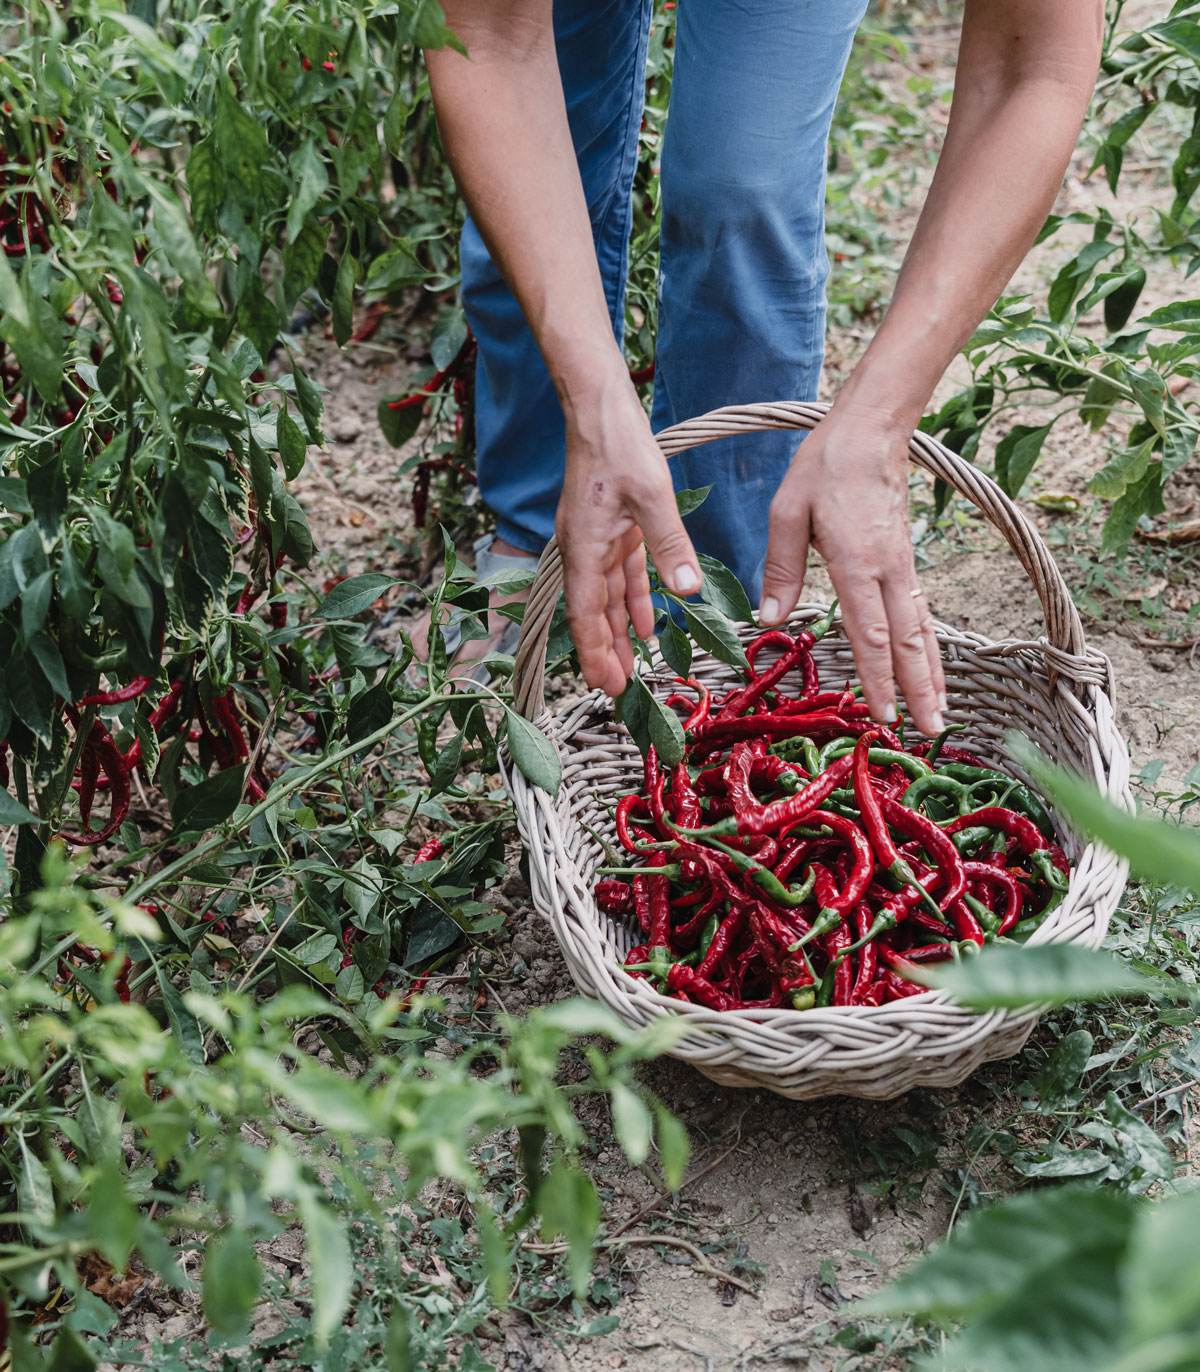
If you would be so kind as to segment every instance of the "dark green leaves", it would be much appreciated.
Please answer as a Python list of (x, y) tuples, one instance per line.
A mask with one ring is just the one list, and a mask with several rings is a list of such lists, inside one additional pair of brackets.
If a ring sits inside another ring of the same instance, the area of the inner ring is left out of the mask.
[(969, 1219), (955, 1234), (883, 1291), (857, 1307), (865, 1313), (916, 1313), (946, 1321), (967, 1320), (967, 1328), (945, 1347), (943, 1366), (982, 1372), (1025, 1372), (1035, 1366), (1042, 1372), (1079, 1372), (1093, 1358), (1095, 1368), (1107, 1367), (1120, 1331), (1121, 1287), (1119, 1268), (1131, 1235), (1136, 1212), (1130, 1198), (1102, 1191), (1065, 1189), (1024, 1194)]
[(1000, 441), (996, 449), (995, 459), (997, 479), (1004, 492), (1013, 497), (1018, 496), (1026, 479), (1038, 460), (1044, 441), (1053, 425), (1048, 423), (1040, 426), (1017, 424)]
[(243, 767), (236, 766), (216, 773), (197, 784), (177, 792), (172, 805), (172, 815), (176, 831), (181, 833), (203, 831), (222, 823), (232, 815), (238, 803), (242, 789)]
[(734, 573), (716, 559), (705, 554), (700, 554), (699, 559), (703, 575), (703, 584), (700, 593), (702, 600), (732, 621), (748, 623), (753, 621), (753, 610), (741, 585)]
[(720, 660), (732, 666), (745, 670), (748, 666), (744, 650), (730, 621), (717, 609), (711, 605), (687, 603), (684, 608), (684, 616), (687, 627), (697, 645)]
[(647, 754), (652, 743), (663, 765), (674, 767), (683, 759), (685, 741), (679, 718), (658, 700), (640, 676), (636, 672), (628, 681), (625, 689), (617, 701), (617, 713), (642, 753)]
[(206, 1247), (203, 1274), (203, 1296), (205, 1317), (216, 1332), (229, 1336), (242, 1334), (248, 1326), (250, 1315), (257, 1303), (261, 1278), (261, 1269), (249, 1235), (241, 1227), (231, 1226), (210, 1239)]
[(367, 573), (345, 579), (332, 588), (322, 601), (316, 612), (319, 617), (327, 619), (341, 619), (352, 618), (371, 606), (385, 590), (396, 584), (396, 579), (380, 573)]
[(553, 795), (557, 795), (562, 777), (562, 764), (556, 749), (547, 736), (510, 707), (505, 706), (508, 746), (512, 760), (530, 782)]

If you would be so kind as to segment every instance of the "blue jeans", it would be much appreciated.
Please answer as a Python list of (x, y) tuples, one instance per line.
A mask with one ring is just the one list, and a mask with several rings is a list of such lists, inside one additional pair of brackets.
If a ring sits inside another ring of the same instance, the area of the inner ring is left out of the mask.
[[(658, 333), (652, 423), (655, 431), (724, 404), (816, 397), (823, 354), (827, 257), (823, 238), (826, 143), (838, 89), (865, 0), (679, 0), (673, 84), (661, 159), (662, 223)], [(497, 516), (499, 536), (518, 547), (537, 554), (552, 534), (565, 463), (564, 420), (540, 351), (470, 220), (462, 239), (463, 302), (479, 344), (476, 432), (480, 491)], [(622, 336), (633, 179), (643, 100), (651, 0), (554, 0), (556, 43), (570, 122), (615, 335)], [(676, 489), (714, 485), (707, 502), (686, 520), (696, 547), (732, 567), (755, 604), (761, 592), (770, 502), (792, 459), (797, 436), (777, 432), (721, 440), (671, 460)]]

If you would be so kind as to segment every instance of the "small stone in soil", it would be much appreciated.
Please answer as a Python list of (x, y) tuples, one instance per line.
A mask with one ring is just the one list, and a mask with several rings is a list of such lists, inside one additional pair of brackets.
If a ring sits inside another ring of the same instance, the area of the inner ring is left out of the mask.
[(336, 441), (346, 443), (352, 442), (361, 435), (363, 428), (361, 417), (353, 413), (337, 416), (331, 428), (331, 435)]

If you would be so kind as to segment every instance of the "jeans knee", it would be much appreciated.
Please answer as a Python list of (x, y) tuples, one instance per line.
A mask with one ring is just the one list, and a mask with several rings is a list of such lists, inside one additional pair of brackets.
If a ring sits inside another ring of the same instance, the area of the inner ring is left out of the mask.
[(783, 174), (760, 181), (726, 174), (714, 163), (664, 186), (662, 238), (664, 257), (692, 259), (715, 277), (752, 273), (763, 282), (820, 295), (830, 269), (824, 243), (823, 178), (816, 185), (796, 186)]

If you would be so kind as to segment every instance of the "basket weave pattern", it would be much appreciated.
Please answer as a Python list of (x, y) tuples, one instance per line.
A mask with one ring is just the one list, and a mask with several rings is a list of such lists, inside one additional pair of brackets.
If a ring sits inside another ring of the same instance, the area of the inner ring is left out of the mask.
[[(564, 763), (563, 785), (556, 799), (532, 785), (504, 758), (504, 772), (529, 858), (534, 905), (549, 923), (578, 988), (638, 1027), (665, 1013), (685, 1017), (690, 1029), (672, 1051), (724, 1085), (764, 1087), (796, 1099), (841, 1094), (887, 1099), (918, 1085), (954, 1085), (982, 1063), (1018, 1052), (1036, 1024), (1037, 1010), (972, 1014), (935, 992), (875, 1006), (718, 1012), (663, 996), (618, 967), (643, 936), (638, 928), (599, 912), (592, 891), (604, 853), (585, 825), (610, 838), (615, 832), (605, 803), (641, 786), (641, 756), (603, 694), (595, 691), (551, 718), (544, 705), (545, 648), (552, 614), (562, 587), (562, 562), (553, 542), (542, 558), (525, 615), (514, 680), (517, 707), (552, 739)], [(1046, 640), (996, 642), (937, 623), (949, 700), (946, 722), (966, 726), (954, 741), (1028, 780), (1005, 751), (1004, 736), (1013, 729), (1033, 739), (1050, 757), (1091, 777), (1110, 798), (1130, 807), (1128, 752), (1116, 728), (1108, 659), (1087, 647), (1080, 622), (1057, 567), (1033, 526), (989, 478), (924, 434), (914, 437), (912, 460), (971, 499), (1008, 539), (1039, 594), (1048, 623)], [(1094, 946), (1102, 940), (1125, 883), (1126, 865), (1107, 850), (1081, 841), (1059, 823), (1060, 837), (1073, 865), (1069, 893), (1029, 942), (1073, 941)], [(667, 456), (699, 443), (763, 428), (812, 429), (827, 407), (814, 404), (780, 403), (723, 409), (666, 430), (657, 437)], [(823, 684), (831, 687), (856, 678), (849, 645), (839, 624), (813, 649)], [(718, 693), (741, 679), (733, 669), (697, 650), (692, 673)], [(660, 660), (646, 682), (661, 699), (674, 689), (672, 674)], [(792, 632), (823, 613), (823, 606), (801, 605), (788, 620)], [(740, 631), (745, 642), (759, 631), (747, 625)]]

